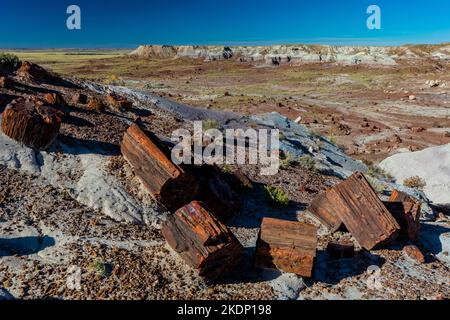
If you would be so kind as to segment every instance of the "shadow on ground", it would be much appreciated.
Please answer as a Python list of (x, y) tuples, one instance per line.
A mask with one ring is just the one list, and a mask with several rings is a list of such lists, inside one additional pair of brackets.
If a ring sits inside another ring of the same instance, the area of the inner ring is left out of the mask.
[(27, 237), (22, 237), (6, 239), (0, 238), (0, 257), (7, 256), (17, 255), (22, 256), (34, 254), (39, 252), (47, 248), (55, 245), (55, 241), (54, 238), (47, 236), (42, 237), (34, 236), (29, 236)]

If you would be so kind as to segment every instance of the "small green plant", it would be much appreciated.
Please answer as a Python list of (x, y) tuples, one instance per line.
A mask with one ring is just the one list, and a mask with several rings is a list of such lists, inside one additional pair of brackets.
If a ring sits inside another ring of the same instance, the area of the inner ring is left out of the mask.
[(220, 125), (218, 121), (213, 119), (209, 119), (204, 121), (203, 122), (203, 131), (206, 131), (210, 129), (218, 129)]
[(97, 261), (92, 262), (89, 266), (89, 270), (98, 274), (99, 275), (104, 277), (108, 275), (108, 266), (107, 264), (97, 260)]
[(426, 185), (426, 183), (423, 179), (418, 176), (414, 176), (404, 180), (403, 184), (408, 187), (420, 190), (423, 190)]
[(387, 185), (383, 183), (379, 183), (378, 180), (366, 174), (365, 177), (371, 186), (375, 191), (376, 192), (380, 194), (385, 192), (384, 191), (387, 189)]
[(18, 69), (20, 67), (21, 63), (20, 59), (16, 56), (12, 54), (6, 53), (0, 53), (0, 65), (2, 65), (9, 69), (14, 70)]
[(367, 174), (372, 177), (377, 178), (385, 178), (385, 179), (390, 181), (394, 179), (393, 178), (392, 175), (391, 175), (381, 168), (375, 165), (371, 165), (373, 166), (369, 166)]
[(273, 202), (279, 205), (286, 205), (289, 203), (289, 199), (286, 193), (281, 189), (277, 187), (273, 186), (265, 186), (264, 188), (267, 194), (267, 195), (271, 200)]
[(282, 153), (280, 156), (280, 167), (282, 168), (286, 168), (290, 166), (295, 162), (295, 158), (294, 157), (290, 152), (285, 152), (287, 153)]
[(308, 170), (316, 171), (317, 170), (316, 163), (315, 159), (309, 155), (305, 155), (298, 158), (299, 165)]
[(334, 145), (336, 145), (337, 141), (336, 140), (336, 136), (333, 134), (329, 134), (331, 135), (327, 136), (327, 138), (331, 144), (332, 143)]

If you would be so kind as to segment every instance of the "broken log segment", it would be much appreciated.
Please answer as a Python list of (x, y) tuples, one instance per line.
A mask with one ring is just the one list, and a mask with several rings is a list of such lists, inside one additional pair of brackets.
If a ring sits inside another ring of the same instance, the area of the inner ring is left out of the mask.
[[(326, 191), (316, 203), (317, 211), (323, 212), (321, 217), (332, 217), (343, 222), (347, 229), (364, 249), (370, 250), (395, 238), (398, 234), (400, 227), (396, 221), (381, 201), (362, 173), (356, 172), (346, 180)], [(329, 225), (337, 226), (337, 222)]]
[(396, 220), (400, 226), (400, 239), (406, 240), (417, 241), (419, 237), (420, 229), (420, 222), (421, 206), (420, 202), (407, 194), (403, 192), (397, 190), (393, 190), (388, 202), (384, 202), (386, 206)]
[(338, 216), (334, 212), (334, 204), (327, 199), (327, 194), (326, 192), (317, 196), (311, 203), (307, 210), (315, 217), (316, 217), (319, 222), (327, 228), (329, 232), (333, 233), (337, 231), (341, 226), (342, 222)]
[(156, 136), (150, 132), (144, 132), (138, 125), (132, 124), (125, 133), (121, 145), (122, 154), (132, 167), (135, 173), (140, 179), (145, 187), (154, 197), (154, 198), (168, 209), (174, 211), (192, 201), (198, 192), (198, 183), (193, 175), (184, 171), (180, 166), (174, 164), (170, 158), (170, 153)]
[(262, 223), (257, 242), (255, 264), (256, 268), (269, 269), (276, 269), (306, 277), (311, 277), (317, 245), (317, 227), (305, 223), (269, 218), (264, 218)]
[(223, 224), (198, 201), (194, 201), (189, 204), (179, 209), (164, 222), (162, 226), (162, 233), (167, 242), (182, 258), (188, 265), (196, 269), (202, 277), (210, 281), (214, 280), (232, 270), (239, 261), (243, 252), (243, 247), (229, 229)]
[(51, 145), (58, 135), (62, 120), (64, 114), (60, 111), (48, 106), (44, 105), (40, 102), (20, 98), (11, 102), (6, 108), (3, 113), (1, 127), (3, 133), (9, 137), (31, 148), (41, 150), (45, 150)]

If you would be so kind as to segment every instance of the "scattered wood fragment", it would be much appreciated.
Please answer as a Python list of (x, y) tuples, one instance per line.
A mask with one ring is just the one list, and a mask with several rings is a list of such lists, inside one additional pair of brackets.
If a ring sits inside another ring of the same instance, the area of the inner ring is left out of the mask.
[(338, 220), (342, 221), (348, 230), (363, 248), (370, 250), (397, 237), (400, 227), (381, 201), (362, 173), (356, 172), (351, 177), (328, 190), (315, 201), (312, 210), (320, 220), (326, 221), (331, 230), (336, 230)]
[(417, 246), (413, 245), (406, 245), (403, 249), (403, 254), (408, 258), (416, 262), (417, 263), (421, 264), (425, 262), (425, 258), (422, 252), (421, 251)]
[(59, 106), (63, 107), (66, 106), (66, 103), (64, 99), (61, 94), (57, 93), (48, 93), (44, 95), (43, 99), (48, 105), (53, 106)]
[(72, 97), (71, 101), (75, 104), (86, 104), (88, 99), (88, 98), (85, 94), (79, 93), (75, 93)]
[(106, 107), (102, 100), (97, 98), (89, 98), (87, 105), (87, 109), (92, 110), (90, 111), (104, 112), (106, 108)]
[(106, 96), (106, 100), (110, 107), (121, 111), (126, 110), (130, 110), (132, 107), (132, 102), (126, 99), (126, 98), (115, 93), (110, 93)]
[(199, 187), (195, 177), (191, 174), (184, 171), (180, 166), (176, 165), (171, 161), (170, 152), (153, 133), (146, 131), (144, 132), (137, 124), (132, 124), (125, 133), (121, 145), (121, 150), (124, 157), (132, 166), (135, 173), (141, 180), (146, 188), (154, 197), (154, 198), (168, 209), (173, 211), (192, 201), (196, 195)]
[(11, 78), (4, 76), (6, 77), (0, 77), (0, 88), (11, 88), (13, 84), (13, 80), (12, 82)]
[(399, 235), (401, 239), (406, 240), (417, 241), (419, 237), (420, 229), (420, 223), (421, 205), (419, 201), (411, 197), (407, 194), (398, 190), (394, 190), (391, 195), (388, 202), (384, 202), (386, 206), (401, 227)]
[(29, 147), (41, 150), (45, 150), (51, 145), (58, 135), (62, 120), (64, 114), (60, 111), (48, 106), (43, 105), (43, 103), (20, 98), (11, 102), (5, 109), (2, 116), (2, 122), (1, 127), (4, 134), (13, 139)]
[(179, 209), (164, 222), (162, 228), (162, 233), (167, 242), (183, 259), (188, 265), (198, 270), (199, 274), (207, 280), (211, 281), (225, 274), (234, 268), (239, 261), (243, 252), (243, 247), (227, 227), (223, 224), (198, 201), (194, 201), (189, 204)]
[(261, 229), (258, 237), (256, 251), (255, 266), (259, 268), (279, 269), (283, 271), (297, 274), (306, 277), (311, 277), (317, 244), (317, 227), (304, 223), (292, 221), (288, 221), (270, 218), (264, 218), (262, 222)]

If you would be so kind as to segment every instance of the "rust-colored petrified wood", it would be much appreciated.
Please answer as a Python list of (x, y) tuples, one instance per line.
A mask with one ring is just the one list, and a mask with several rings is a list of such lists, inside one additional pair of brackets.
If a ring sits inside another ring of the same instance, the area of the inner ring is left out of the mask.
[(297, 274), (306, 277), (311, 277), (314, 260), (316, 255), (317, 239), (317, 229), (315, 226), (299, 222), (282, 220), (270, 218), (264, 218), (262, 222), (261, 228), (257, 242), (255, 264), (256, 268), (261, 268), (278, 269), (283, 271)]
[(43, 103), (38, 101), (27, 100), (20, 98), (11, 102), (5, 109), (2, 115), (2, 122), (1, 124), (2, 132), (9, 137), (29, 147), (41, 150), (45, 150), (51, 145), (58, 135), (62, 120), (64, 114), (60, 111), (48, 106), (43, 105)]
[(394, 190), (391, 195), (388, 202), (384, 202), (386, 206), (396, 220), (400, 226), (400, 235), (401, 239), (414, 241), (418, 240), (419, 235), (420, 231), (420, 223), (421, 205), (419, 201), (411, 197), (407, 194), (398, 190)]
[(210, 281), (211, 281), (223, 275), (233, 269), (239, 261), (243, 252), (243, 247), (227, 227), (217, 219), (214, 215), (204, 208), (201, 202), (195, 201), (179, 209), (164, 222), (162, 228), (162, 233), (167, 242), (183, 259), (186, 263), (197, 270), (201, 276)]
[(173, 211), (192, 201), (198, 191), (198, 185), (194, 176), (186, 172), (179, 166), (175, 164), (171, 161), (170, 152), (152, 132), (144, 131), (136, 124), (132, 124), (125, 133), (121, 145), (121, 150), (124, 157), (131, 165), (136, 175), (140, 178), (144, 185), (154, 198), (168, 209)]
[(333, 216), (340, 220), (361, 246), (368, 250), (394, 239), (398, 234), (400, 227), (396, 221), (379, 198), (362, 173), (357, 172), (344, 181), (330, 189), (320, 196), (321, 199), (318, 205), (329, 218)]
[(341, 219), (336, 215), (334, 211), (335, 207), (334, 203), (330, 202), (327, 196), (326, 191), (316, 197), (311, 203), (307, 210), (316, 217), (318, 221), (327, 228), (332, 233), (336, 231), (341, 227), (342, 223)]

